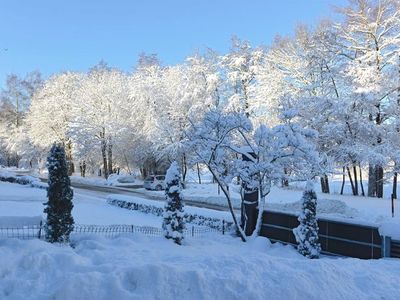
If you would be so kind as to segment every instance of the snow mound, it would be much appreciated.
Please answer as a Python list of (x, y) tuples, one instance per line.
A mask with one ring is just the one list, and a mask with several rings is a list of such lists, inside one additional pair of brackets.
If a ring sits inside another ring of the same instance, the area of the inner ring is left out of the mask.
[(256, 240), (252, 243), (244, 243), (227, 236), (211, 239), (194, 241), (179, 246), (163, 238), (121, 238), (109, 240), (100, 238), (83, 238), (74, 241), (74, 248), (49, 244), (40, 240), (22, 241), (10, 239), (0, 241), (0, 299), (7, 299), (234, 299), (331, 299), (398, 299), (400, 287), (397, 283), (400, 273), (400, 262), (393, 260), (379, 260), (371, 261), (351, 259), (324, 258), (310, 261), (295, 253), (292, 247), (270, 247), (270, 255), (266, 241)]
[(109, 186), (122, 187), (126, 186), (128, 187), (134, 185), (140, 185), (141, 181), (137, 180), (135, 176), (134, 175), (124, 174), (109, 174), (111, 175), (107, 179), (99, 177), (83, 177), (74, 175), (70, 177), (72, 183), (95, 186)]

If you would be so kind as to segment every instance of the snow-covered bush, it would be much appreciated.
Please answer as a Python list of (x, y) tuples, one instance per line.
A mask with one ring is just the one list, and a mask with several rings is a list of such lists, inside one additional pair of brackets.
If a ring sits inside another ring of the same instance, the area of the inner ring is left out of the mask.
[(292, 230), (298, 243), (298, 251), (303, 255), (308, 258), (318, 258), (320, 254), (321, 248), (319, 241), (318, 234), (318, 229), (319, 231), (316, 215), (317, 197), (313, 185), (311, 181), (309, 181), (306, 186), (302, 199), (302, 212), (298, 218), (300, 225), (296, 228)]
[[(150, 214), (160, 217), (163, 216), (164, 210), (163, 206), (161, 202), (135, 198), (132, 198), (132, 200), (123, 200), (120, 195), (109, 195), (107, 201), (107, 203), (111, 205), (126, 209), (131, 210), (139, 211), (143, 213)], [(232, 222), (221, 219), (220, 218), (203, 216), (195, 213), (191, 213), (185, 212), (184, 217), (185, 223), (189, 223), (201, 226), (205, 226), (222, 231), (224, 230), (228, 232), (229, 231), (233, 230), (234, 226)]]
[(47, 189), (47, 184), (42, 182), (37, 178), (27, 175), (22, 176), (18, 176), (10, 172), (6, 171), (0, 171), (0, 181), (19, 184), (24, 185), (28, 185), (32, 187), (43, 189)]
[(175, 243), (180, 245), (184, 237), (183, 232), (185, 228), (184, 216), (183, 207), (183, 198), (181, 192), (182, 186), (177, 162), (173, 162), (167, 172), (166, 177), (166, 188), (165, 192), (166, 198), (166, 202), (163, 215), (163, 222), (162, 227), (164, 231), (164, 234), (167, 239), (173, 239)]
[(60, 145), (54, 143), (47, 158), (48, 176), (48, 183), (49, 187), (47, 192), (48, 202), (45, 203), (46, 207), (44, 211), (47, 215), (46, 228), (46, 240), (53, 243), (56, 242), (69, 242), (69, 236), (73, 229), (74, 221), (71, 213), (73, 206), (72, 200), (73, 196), (73, 191), (70, 186), (70, 180), (67, 174), (67, 166), (64, 148)]

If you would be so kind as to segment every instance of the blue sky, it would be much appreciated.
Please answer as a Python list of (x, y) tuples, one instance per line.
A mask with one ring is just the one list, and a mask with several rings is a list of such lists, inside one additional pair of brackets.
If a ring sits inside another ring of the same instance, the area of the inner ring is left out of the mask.
[(268, 44), (277, 33), (290, 34), (297, 23), (313, 24), (325, 17), (334, 16), (331, 9), (335, 5), (344, 5), (345, 0), (204, 0), (144, 0), (140, 1), (118, 0), (109, 1), (103, 0), (24, 0), (0, 0), (0, 87), (4, 85), (6, 74), (15, 73), (22, 75), (33, 70), (40, 70), (46, 77), (53, 73), (65, 70), (85, 71), (102, 59), (111, 65), (127, 71), (131, 70), (137, 61), (138, 54), (142, 52), (157, 53), (163, 64), (173, 64), (183, 61), (185, 57), (200, 49), (210, 47), (221, 53), (228, 52), (231, 36), (235, 34), (240, 38), (249, 40), (253, 45)]

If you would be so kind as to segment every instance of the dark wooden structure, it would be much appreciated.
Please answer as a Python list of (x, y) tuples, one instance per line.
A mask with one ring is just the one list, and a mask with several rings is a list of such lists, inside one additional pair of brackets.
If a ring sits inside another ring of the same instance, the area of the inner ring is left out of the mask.
[[(322, 253), (333, 255), (345, 256), (365, 259), (380, 258), (384, 256), (383, 251), (383, 241), (376, 227), (329, 220), (320, 217), (318, 221), (319, 229), (319, 237), (322, 249)], [(266, 237), (275, 242), (282, 242), (288, 244), (297, 245), (292, 229), (300, 225), (295, 214), (273, 211), (265, 211), (263, 215), (263, 224), (261, 230), (261, 235)]]

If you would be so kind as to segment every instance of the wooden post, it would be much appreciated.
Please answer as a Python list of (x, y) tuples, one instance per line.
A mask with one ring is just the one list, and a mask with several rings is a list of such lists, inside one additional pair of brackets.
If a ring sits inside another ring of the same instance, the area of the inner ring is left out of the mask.
[(382, 239), (382, 257), (390, 257), (391, 251), (391, 237), (387, 236), (383, 236)]

